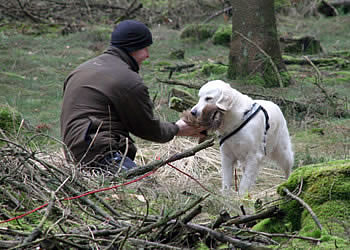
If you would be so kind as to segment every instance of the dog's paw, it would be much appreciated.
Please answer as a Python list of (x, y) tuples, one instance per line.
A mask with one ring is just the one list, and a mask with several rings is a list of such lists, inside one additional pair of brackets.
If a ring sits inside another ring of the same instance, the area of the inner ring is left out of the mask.
[(241, 201), (242, 200), (252, 200), (252, 198), (253, 198), (251, 193), (249, 191), (241, 192), (239, 190), (238, 195)]
[(225, 186), (225, 187), (221, 189), (221, 194), (224, 196), (233, 196), (231, 195), (236, 194), (236, 192), (234, 191), (232, 186)]

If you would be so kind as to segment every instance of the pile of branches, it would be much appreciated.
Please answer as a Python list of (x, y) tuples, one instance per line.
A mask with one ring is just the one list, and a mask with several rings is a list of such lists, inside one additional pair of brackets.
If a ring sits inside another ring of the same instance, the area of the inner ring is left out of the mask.
[(32, 1), (24, 0), (10, 0), (0, 2), (0, 16), (6, 17), (7, 20), (24, 21), (28, 20), (37, 23), (62, 24), (85, 22), (88, 23), (93, 23), (102, 19), (108, 19), (112, 21), (117, 21), (117, 19), (130, 18), (134, 17), (135, 13), (142, 8), (142, 4), (135, 0), (131, 2), (127, 1), (110, 1), (88, 0), (84, 1), (76, 0), (65, 1), (47, 0), (36, 0)]
[(109, 24), (118, 22), (127, 19), (137, 19), (149, 25), (156, 24), (165, 24), (175, 28), (180, 28), (186, 23), (205, 18), (212, 13), (215, 9), (223, 7), (224, 5), (217, 6), (217, 3), (211, 3), (208, 1), (189, 1), (185, 0), (171, 1), (152, 1), (149, 6), (145, 6), (138, 0), (112, 0), (108, 1), (98, 0), (71, 0), (67, 1), (47, 0), (9, 0), (0, 2), (0, 21), (2, 21), (2, 25), (16, 21), (23, 22), (27, 21), (32, 23), (69, 26), (69, 32), (74, 32), (79, 31), (87, 24), (104, 22)]
[(175, 249), (193, 248), (199, 244), (205, 244), (209, 247), (214, 248), (224, 244), (229, 247), (236, 247), (244, 249), (276, 244), (271, 235), (249, 230), (256, 220), (280, 215), (277, 205), (266, 207), (253, 215), (246, 215), (242, 206), (242, 215), (232, 217), (224, 211), (218, 215), (216, 220), (199, 224), (191, 222), (202, 212), (203, 204), (210, 194), (193, 197), (187, 205), (180, 209), (166, 215), (160, 213), (154, 214), (155, 209), (151, 208), (146, 194), (141, 190), (136, 191), (144, 197), (144, 206), (141, 210), (130, 207), (126, 208), (119, 202), (115, 202), (111, 197), (118, 194), (116, 188), (137, 182), (142, 182), (145, 177), (149, 176), (159, 168), (170, 162), (194, 155), (199, 151), (213, 145), (213, 140), (208, 140), (181, 153), (175, 154), (169, 158), (155, 161), (148, 164), (127, 175), (111, 176), (94, 175), (79, 170), (78, 166), (70, 164), (56, 154), (40, 153), (37, 147), (33, 147), (30, 142), (19, 144), (7, 138), (0, 138), (0, 166), (1, 176), (0, 183), (1, 187), (0, 198), (0, 249), (33, 249), (39, 247), (45, 249), (65, 249), (69, 248), (86, 249), (122, 249), (128, 247), (147, 246), (148, 248)]

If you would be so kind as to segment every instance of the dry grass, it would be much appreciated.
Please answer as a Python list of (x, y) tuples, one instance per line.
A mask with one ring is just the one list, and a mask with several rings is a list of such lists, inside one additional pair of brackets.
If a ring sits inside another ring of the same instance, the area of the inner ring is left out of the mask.
[[(246, 199), (240, 199), (235, 191), (229, 192), (229, 196), (223, 196), (221, 192), (221, 171), (220, 154), (218, 144), (213, 145), (215, 146), (200, 151), (193, 157), (185, 158), (171, 164), (194, 178), (212, 192), (212, 199), (219, 203), (223, 202), (226, 209), (236, 212), (242, 202), (250, 208), (256, 199), (260, 199), (266, 202), (273, 200), (277, 197), (276, 191), (276, 187), (284, 181), (283, 174), (272, 162), (266, 162), (262, 167), (257, 181), (250, 193), (250, 197)], [(154, 179), (158, 186), (156, 191), (169, 190), (165, 192), (181, 193), (186, 192), (197, 194), (199, 195), (206, 192), (197, 182), (184, 174), (168, 165), (159, 169), (153, 176)], [(139, 157), (135, 160), (144, 164), (158, 157), (167, 158), (176, 153), (181, 152), (196, 145), (197, 141), (187, 138), (179, 137), (168, 143), (164, 144), (150, 143), (152, 144), (139, 144)], [(237, 185), (239, 185), (239, 181), (241, 174), (241, 170), (237, 168)]]
[[(233, 214), (240, 213), (240, 207), (243, 203), (247, 212), (254, 212), (253, 205), (258, 198), (264, 202), (269, 202), (277, 198), (276, 187), (284, 181), (283, 174), (272, 162), (266, 162), (262, 167), (255, 186), (252, 189), (249, 197), (242, 198), (238, 196), (236, 191), (232, 190), (224, 196), (221, 191), (221, 170), (220, 155), (218, 142), (214, 146), (200, 151), (193, 157), (184, 158), (170, 164), (178, 169), (176, 169), (168, 165), (163, 166), (152, 175), (146, 179), (128, 186), (129, 191), (137, 193), (140, 188), (146, 193), (150, 200), (156, 200), (162, 196), (162, 201), (166, 200), (172, 205), (180, 207), (184, 204), (188, 198), (188, 194), (196, 196), (204, 196), (209, 190), (211, 193), (210, 199), (211, 204), (208, 205), (209, 216), (216, 216), (223, 208)], [(191, 138), (178, 137), (168, 143), (163, 144), (146, 142), (138, 144), (138, 154), (136, 161), (138, 165), (144, 165), (158, 158), (166, 159), (175, 154), (179, 153), (196, 146), (197, 141)], [(121, 183), (111, 183), (102, 176), (95, 176), (91, 179), (91, 173), (81, 171), (77, 171), (72, 165), (71, 172), (72, 176), (78, 176), (88, 181), (91, 188), (99, 188)], [(48, 154), (44, 153), (39, 157), (45, 160), (52, 163), (56, 166), (67, 166), (62, 153)], [(239, 181), (242, 173), (238, 167), (237, 172), (237, 186), (239, 186)], [(122, 187), (117, 193), (124, 195), (125, 190)], [(126, 180), (117, 180), (120, 182)], [(191, 177), (186, 176), (185, 173)]]

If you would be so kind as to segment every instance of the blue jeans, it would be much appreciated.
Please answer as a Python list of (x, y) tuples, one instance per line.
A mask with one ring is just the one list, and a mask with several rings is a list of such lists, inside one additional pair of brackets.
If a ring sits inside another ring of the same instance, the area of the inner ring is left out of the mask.
[(119, 172), (120, 167), (121, 167), (121, 171), (120, 169), (121, 172), (125, 172), (135, 168), (137, 167), (136, 163), (128, 157), (126, 156), (122, 165), (120, 166), (122, 160), (123, 156), (117, 152), (112, 152), (114, 153), (109, 154), (101, 161), (99, 165), (101, 165), (108, 170), (115, 173), (118, 172)]

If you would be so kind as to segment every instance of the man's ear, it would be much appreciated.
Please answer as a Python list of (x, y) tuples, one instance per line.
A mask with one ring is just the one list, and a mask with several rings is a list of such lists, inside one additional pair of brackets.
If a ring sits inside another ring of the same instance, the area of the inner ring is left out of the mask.
[(218, 100), (217, 99), (216, 106), (221, 110), (225, 111), (230, 110), (233, 104), (233, 96), (232, 92), (228, 89), (224, 89), (226, 90), (222, 90), (221, 95)]

